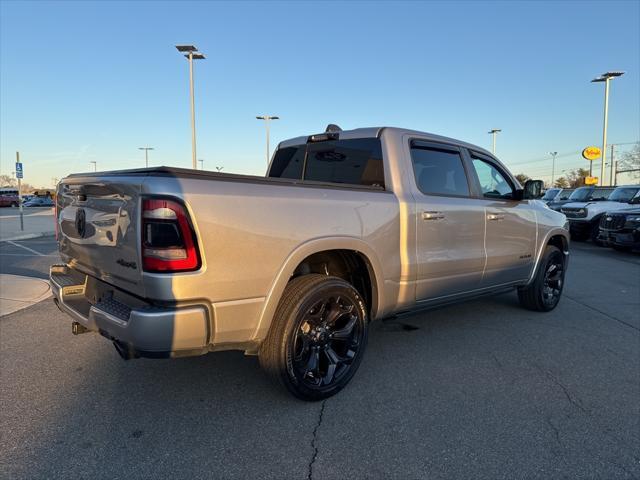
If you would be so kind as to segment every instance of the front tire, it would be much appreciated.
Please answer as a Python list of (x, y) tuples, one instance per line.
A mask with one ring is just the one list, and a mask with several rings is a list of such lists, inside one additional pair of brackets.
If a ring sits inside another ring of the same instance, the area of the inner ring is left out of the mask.
[(518, 288), (518, 297), (521, 304), (526, 309), (545, 312), (553, 310), (557, 305), (560, 299), (564, 285), (565, 267), (565, 260), (564, 255), (556, 246), (548, 245), (540, 261), (539, 267), (533, 281), (529, 286)]
[(600, 232), (600, 228), (599, 227), (600, 221), (598, 220), (594, 222), (593, 222), (591, 226), (590, 233), (590, 238), (593, 244), (600, 246), (603, 246), (603, 244), (598, 238)]
[(361, 361), (366, 346), (368, 330), (367, 308), (359, 292), (349, 283), (337, 277), (313, 274), (293, 278), (286, 287), (277, 309), (269, 332), (260, 349), (260, 364), (269, 376), (283, 385), (296, 397), (310, 401), (322, 400), (335, 394), (345, 387), (355, 373)]

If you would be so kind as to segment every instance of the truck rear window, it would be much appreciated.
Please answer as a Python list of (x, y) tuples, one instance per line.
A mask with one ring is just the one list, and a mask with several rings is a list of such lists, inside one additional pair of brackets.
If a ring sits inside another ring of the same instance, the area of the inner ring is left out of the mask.
[(276, 151), (269, 174), (270, 177), (288, 178), (322, 182), (372, 186), (384, 188), (384, 173), (381, 144), (379, 138), (362, 138), (359, 139), (333, 140), (282, 148)]

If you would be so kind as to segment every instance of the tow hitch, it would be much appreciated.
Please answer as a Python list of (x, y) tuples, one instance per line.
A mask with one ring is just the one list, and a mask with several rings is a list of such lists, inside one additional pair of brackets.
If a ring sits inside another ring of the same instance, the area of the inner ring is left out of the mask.
[(81, 324), (77, 322), (72, 322), (72, 334), (77, 335), (89, 332), (90, 330), (85, 327)]

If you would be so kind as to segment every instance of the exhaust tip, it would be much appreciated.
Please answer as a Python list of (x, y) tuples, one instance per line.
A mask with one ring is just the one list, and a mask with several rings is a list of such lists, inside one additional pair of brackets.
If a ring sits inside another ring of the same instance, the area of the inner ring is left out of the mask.
[(114, 339), (113, 343), (116, 350), (123, 360), (127, 360), (134, 359), (139, 357), (133, 348), (126, 344), (122, 342), (116, 341)]

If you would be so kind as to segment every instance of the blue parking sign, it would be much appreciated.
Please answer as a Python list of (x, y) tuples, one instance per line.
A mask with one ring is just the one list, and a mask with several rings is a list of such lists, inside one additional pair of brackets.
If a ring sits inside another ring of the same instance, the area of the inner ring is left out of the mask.
[(23, 178), (23, 164), (20, 162), (16, 162), (16, 178)]

